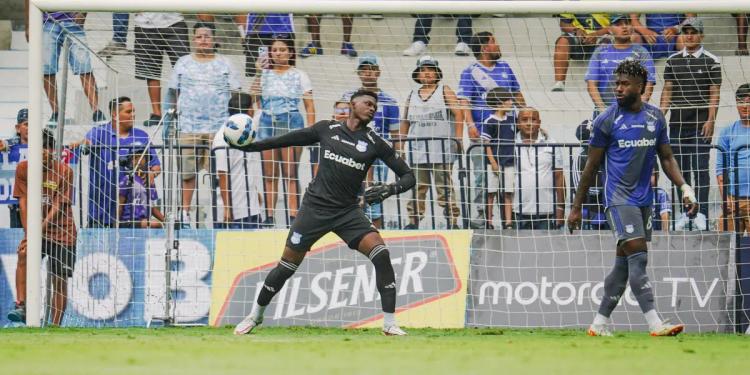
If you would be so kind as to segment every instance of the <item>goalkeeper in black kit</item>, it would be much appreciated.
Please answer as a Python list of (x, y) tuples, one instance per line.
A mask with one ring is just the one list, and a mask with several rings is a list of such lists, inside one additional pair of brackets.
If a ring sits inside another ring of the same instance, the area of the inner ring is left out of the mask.
[(375, 268), (377, 289), (380, 294), (384, 315), (383, 334), (389, 336), (407, 335), (397, 324), (395, 318), (396, 294), (396, 281), (388, 250), (381, 236), (364, 213), (359, 204), (359, 194), (369, 168), (376, 159), (380, 159), (400, 177), (396, 183), (372, 186), (365, 191), (364, 199), (367, 204), (379, 203), (390, 196), (407, 191), (415, 185), (415, 177), (405, 161), (399, 158), (392, 146), (368, 127), (377, 109), (377, 93), (360, 89), (352, 95), (350, 101), (351, 109), (349, 118), (345, 121), (323, 120), (309, 127), (249, 144), (241, 149), (247, 153), (292, 146), (305, 146), (320, 143), (320, 158), (319, 171), (305, 193), (300, 210), (289, 231), (281, 260), (267, 276), (249, 315), (235, 327), (234, 333), (238, 335), (249, 333), (263, 321), (264, 311), (275, 295), (295, 272), (314, 243), (328, 232), (334, 232), (351, 248), (357, 250), (370, 259)]

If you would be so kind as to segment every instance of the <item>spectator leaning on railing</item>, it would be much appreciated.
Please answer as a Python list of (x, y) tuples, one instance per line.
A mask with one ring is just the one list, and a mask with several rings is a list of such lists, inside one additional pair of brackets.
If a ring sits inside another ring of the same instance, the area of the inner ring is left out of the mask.
[[(664, 71), (664, 83), (660, 106), (663, 113), (670, 112), (669, 124), (670, 140), (674, 146), (675, 157), (687, 183), (694, 185), (700, 207), (699, 212), (693, 220), (696, 228), (700, 230), (707, 230), (709, 187), (710, 189), (709, 159), (706, 155), (712, 142), (722, 80), (720, 59), (706, 50), (702, 44), (704, 32), (703, 21), (698, 18), (689, 18), (683, 22), (680, 32), (684, 48), (667, 59)], [(684, 212), (675, 225), (675, 229), (682, 230), (690, 220)]]
[(132, 149), (126, 157), (120, 159), (120, 166), (125, 168), (119, 179), (119, 192), (118, 217), (120, 221), (119, 226), (123, 228), (161, 228), (165, 220), (165, 216), (156, 204), (159, 198), (153, 179), (149, 177), (149, 154), (147, 150), (141, 147)]
[[(724, 214), (729, 221), (727, 229), (743, 233), (750, 227), (750, 83), (746, 83), (738, 87), (735, 95), (739, 119), (724, 129), (721, 133), (717, 143), (723, 153), (716, 157), (716, 174), (720, 192), (724, 195)], [(739, 227), (734, 227), (734, 219), (738, 221)]]
[[(145, 147), (149, 142), (149, 136), (144, 130), (134, 128), (135, 109), (130, 98), (122, 96), (110, 101), (109, 107), (111, 122), (92, 128), (82, 141), (70, 143), (70, 147), (74, 149), (81, 145), (81, 153), (89, 153), (88, 227), (93, 228), (112, 227), (116, 226), (118, 197), (116, 191), (120, 176), (118, 174), (120, 157), (126, 156), (134, 147)], [(154, 149), (149, 147), (149, 165), (151, 184), (156, 176), (161, 172), (161, 165)]]

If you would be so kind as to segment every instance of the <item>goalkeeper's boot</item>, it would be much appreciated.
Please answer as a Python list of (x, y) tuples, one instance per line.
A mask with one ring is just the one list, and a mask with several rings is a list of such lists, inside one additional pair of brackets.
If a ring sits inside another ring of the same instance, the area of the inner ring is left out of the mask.
[(25, 305), (21, 304), (16, 304), (14, 309), (9, 311), (7, 317), (9, 321), (14, 322), (21, 323), (25, 323), (26, 321), (26, 316)]
[(382, 330), (382, 334), (386, 336), (406, 336), (407, 334), (406, 332), (396, 325), (391, 325), (389, 326), (384, 326)]
[(676, 336), (682, 332), (685, 328), (684, 324), (671, 324), (667, 321), (665, 321), (658, 327), (650, 331), (650, 336)]
[(609, 324), (591, 324), (587, 331), (587, 336), (598, 336), (609, 337), (613, 336), (611, 328)]
[(251, 333), (255, 328), (262, 324), (263, 319), (262, 317), (258, 318), (254, 318), (251, 313), (251, 315), (249, 315), (235, 327), (234, 332), (235, 335), (242, 335)]

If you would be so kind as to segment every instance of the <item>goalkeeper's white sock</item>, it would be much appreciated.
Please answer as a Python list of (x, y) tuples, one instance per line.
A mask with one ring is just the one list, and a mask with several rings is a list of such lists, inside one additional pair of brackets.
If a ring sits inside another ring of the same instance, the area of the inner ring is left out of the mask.
[(265, 310), (267, 306), (260, 306), (257, 302), (255, 303), (254, 303), (250, 314), (253, 320), (257, 322), (258, 322), (262, 321)]
[(654, 331), (658, 329), (662, 326), (662, 321), (655, 309), (650, 310), (643, 314), (644, 315), (647, 321), (650, 331)]
[(384, 313), (383, 327), (387, 327), (396, 325), (395, 313)]

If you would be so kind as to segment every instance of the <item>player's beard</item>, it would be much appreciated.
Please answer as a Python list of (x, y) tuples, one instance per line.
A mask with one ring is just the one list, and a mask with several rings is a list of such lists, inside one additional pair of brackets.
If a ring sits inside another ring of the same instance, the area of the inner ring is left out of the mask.
[(630, 108), (637, 100), (640, 95), (631, 93), (632, 94), (625, 95), (624, 97), (616, 99), (619, 106), (625, 108)]

